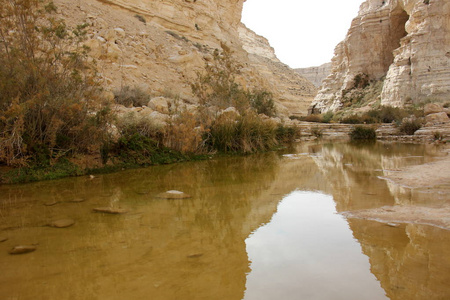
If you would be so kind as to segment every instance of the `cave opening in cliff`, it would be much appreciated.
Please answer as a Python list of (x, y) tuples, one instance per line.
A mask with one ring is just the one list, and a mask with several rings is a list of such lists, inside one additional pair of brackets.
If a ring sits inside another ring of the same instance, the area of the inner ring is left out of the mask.
[(405, 27), (406, 23), (409, 19), (409, 15), (407, 13), (402, 7), (398, 6), (397, 8), (390, 13), (389, 22), (389, 30), (386, 31), (387, 34), (386, 39), (387, 41), (385, 51), (384, 71), (387, 73), (389, 66), (393, 63), (394, 59), (393, 51), (400, 47), (400, 43), (401, 39), (407, 35)]

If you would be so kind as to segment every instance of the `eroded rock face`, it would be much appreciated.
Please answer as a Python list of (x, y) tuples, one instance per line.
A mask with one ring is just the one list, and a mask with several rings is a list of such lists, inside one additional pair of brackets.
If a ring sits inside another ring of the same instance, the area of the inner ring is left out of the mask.
[(322, 85), (322, 81), (330, 74), (331, 68), (331, 63), (326, 63), (319, 66), (306, 68), (301, 68), (295, 69), (296, 72), (310, 81), (318, 88)]
[(266, 85), (262, 86), (273, 93), (278, 103), (277, 110), (285, 115), (306, 115), (307, 110), (317, 91), (317, 89), (312, 82), (305, 78), (283, 63), (276, 57), (274, 49), (270, 45), (267, 39), (258, 35), (254, 32), (246, 27), (245, 25), (241, 24), (238, 30), (240, 39), (249, 57), (251, 65), (256, 69), (256, 73), (252, 73), (252, 76), (265, 78)]
[(361, 6), (358, 16), (354, 19), (346, 37), (344, 41), (337, 45), (332, 63), (332, 72), (325, 80), (322, 87), (312, 105), (318, 111), (337, 110), (342, 106), (342, 97), (343, 91), (350, 89), (354, 86), (356, 76), (368, 75), (369, 80), (379, 80), (386, 76), (381, 96), (381, 104), (400, 107), (406, 104), (417, 103), (429, 99), (437, 101), (447, 99), (450, 95), (450, 2), (443, 0), (432, 0), (428, 1), (418, 0), (367, 0)]
[[(185, 102), (195, 104), (197, 100), (192, 93), (190, 84), (197, 79), (197, 73), (203, 71), (206, 63), (211, 60), (215, 49), (231, 51), (233, 60), (242, 66), (241, 73), (238, 77), (239, 83), (250, 89), (260, 88), (272, 92), (276, 101), (281, 107), (280, 111), (288, 115), (290, 110), (301, 111), (311, 102), (316, 92), (310, 83), (298, 76), (292, 80), (291, 69), (278, 62), (273, 51), (267, 41), (260, 44), (260, 50), (264, 53), (273, 53), (268, 61), (256, 60), (243, 48), (243, 42), (238, 31), (241, 26), (241, 14), (244, 0), (228, 0), (222, 1), (204, 0), (200, 1), (190, 0), (177, 1), (171, 0), (152, 1), (136, 0), (80, 0), (76, 4), (69, 0), (56, 0), (55, 3), (66, 23), (73, 26), (85, 23), (89, 24), (86, 44), (90, 49), (89, 55), (96, 60), (104, 85), (112, 91), (125, 86), (137, 86), (154, 97), (162, 96), (180, 99)], [(289, 79), (282, 80), (285, 73)]]

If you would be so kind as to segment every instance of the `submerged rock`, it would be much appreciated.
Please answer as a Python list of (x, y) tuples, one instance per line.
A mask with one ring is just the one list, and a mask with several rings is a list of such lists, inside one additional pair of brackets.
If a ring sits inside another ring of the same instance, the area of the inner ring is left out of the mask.
[(36, 250), (37, 249), (36, 246), (30, 245), (21, 245), (13, 247), (10, 251), (9, 249), (9, 254), (13, 255), (20, 254), (24, 254), (32, 252)]
[(43, 204), (46, 206), (53, 206), (59, 203), (59, 201), (54, 200), (52, 201), (50, 201)]
[(4, 242), (8, 240), (8, 238), (4, 236), (0, 236), (0, 243)]
[(61, 220), (56, 220), (51, 222), (49, 225), (49, 226), (57, 228), (66, 228), (71, 226), (75, 224), (75, 221), (72, 219), (59, 219)]
[(127, 213), (127, 210), (121, 208), (105, 207), (102, 207), (98, 208), (94, 208), (93, 211), (96, 212), (111, 214), (122, 214)]
[(80, 203), (86, 201), (85, 199), (81, 198), (75, 198), (73, 199), (68, 202), (76, 203)]
[(191, 198), (191, 196), (183, 192), (175, 190), (171, 190), (166, 192), (158, 194), (156, 197), (158, 198), (169, 199), (182, 199)]

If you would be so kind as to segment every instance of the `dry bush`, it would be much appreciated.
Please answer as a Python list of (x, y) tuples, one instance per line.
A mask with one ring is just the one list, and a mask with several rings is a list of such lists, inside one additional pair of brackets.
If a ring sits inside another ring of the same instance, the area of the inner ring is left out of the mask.
[(94, 68), (86, 63), (88, 49), (81, 45), (86, 33), (84, 24), (70, 30), (63, 21), (55, 18), (52, 13), (57, 9), (52, 3), (42, 6), (40, 0), (6, 0), (0, 7), (0, 162), (9, 165), (25, 165), (30, 157), (40, 160), (51, 161), (66, 153), (91, 151), (98, 148), (104, 138), (104, 130), (105, 122), (108, 117), (108, 110), (101, 107)]
[(208, 131), (204, 123), (199, 121), (197, 117), (194, 113), (186, 111), (182, 111), (172, 117), (171, 120), (167, 126), (164, 139), (164, 145), (172, 149), (185, 153), (200, 153), (204, 151), (203, 142), (203, 136)]

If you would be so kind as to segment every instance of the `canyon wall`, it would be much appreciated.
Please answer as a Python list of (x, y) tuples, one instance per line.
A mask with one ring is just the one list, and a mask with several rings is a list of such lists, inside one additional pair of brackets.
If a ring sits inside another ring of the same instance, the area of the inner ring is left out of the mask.
[(106, 90), (113, 91), (125, 86), (138, 87), (155, 97), (162, 96), (173, 99), (180, 99), (187, 104), (196, 104), (197, 100), (192, 93), (190, 84), (196, 81), (198, 73), (204, 71), (205, 65), (213, 59), (212, 55), (215, 49), (230, 51), (232, 58), (242, 69), (236, 80), (246, 89), (262, 89), (272, 92), (280, 114), (286, 116), (295, 113), (304, 113), (316, 94), (316, 89), (310, 82), (297, 75), (295, 79), (291, 79), (293, 71), (279, 62), (267, 41), (259, 44), (260, 51), (273, 54), (261, 59), (256, 59), (244, 49), (243, 44), (259, 43), (257, 34), (244, 35), (244, 41), (241, 40), (241, 14), (244, 0), (205, 1), (187, 0), (180, 1), (168, 0), (155, 1), (141, 0), (80, 0), (75, 2), (68, 0), (55, 0), (61, 15), (71, 26), (85, 23), (89, 24), (86, 44), (90, 49), (89, 55), (95, 60)]
[(450, 96), (450, 2), (443, 0), (367, 0), (362, 4), (358, 15), (353, 21), (346, 37), (335, 49), (331, 73), (324, 81), (322, 86), (311, 106), (320, 113), (329, 110), (335, 111), (343, 106), (342, 99), (345, 92), (355, 87), (357, 78), (367, 75), (370, 81), (385, 80), (381, 95), (381, 104), (399, 107), (410, 104), (416, 104), (427, 100), (438, 101), (448, 100)]
[(299, 68), (295, 69), (296, 72), (302, 76), (310, 81), (318, 88), (322, 85), (322, 81), (330, 74), (331, 68), (331, 63), (326, 63), (319, 66), (306, 68)]

